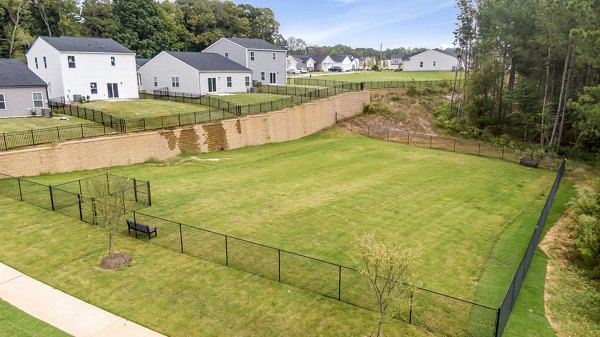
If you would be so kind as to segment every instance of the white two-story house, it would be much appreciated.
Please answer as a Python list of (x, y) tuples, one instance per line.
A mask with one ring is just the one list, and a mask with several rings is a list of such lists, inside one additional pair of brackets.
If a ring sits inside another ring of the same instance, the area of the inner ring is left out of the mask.
[(445, 51), (438, 49), (431, 49), (425, 51), (405, 56), (403, 60), (402, 70), (407, 71), (454, 71), (458, 65), (458, 61), (456, 53)]
[(28, 66), (33, 72), (48, 84), (48, 95), (52, 98), (64, 97), (65, 101), (77, 101), (82, 97), (94, 100), (125, 98), (138, 98), (138, 89), (135, 53), (112, 39), (100, 38), (70, 37), (39, 37), (34, 43), (26, 55)]
[(287, 50), (260, 39), (238, 38), (222, 38), (203, 51), (209, 53), (217, 53), (243, 66), (252, 70), (252, 80), (258, 82), (265, 84), (280, 84), (285, 85), (287, 82)]

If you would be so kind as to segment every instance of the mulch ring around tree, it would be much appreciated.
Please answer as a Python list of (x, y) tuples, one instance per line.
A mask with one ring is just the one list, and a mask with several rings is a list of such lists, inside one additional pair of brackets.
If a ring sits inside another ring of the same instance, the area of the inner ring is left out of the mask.
[(118, 269), (126, 265), (129, 265), (132, 260), (131, 256), (125, 253), (121, 252), (117, 252), (110, 255), (104, 256), (102, 260), (100, 265), (103, 269), (112, 270)]

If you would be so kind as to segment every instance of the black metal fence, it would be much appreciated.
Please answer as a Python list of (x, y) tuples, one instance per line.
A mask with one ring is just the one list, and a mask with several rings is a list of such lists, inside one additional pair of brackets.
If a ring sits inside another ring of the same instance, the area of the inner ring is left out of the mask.
[(497, 336), (501, 336), (505, 328), (513, 309), (534, 256), (534, 254), (544, 230), (546, 222), (566, 168), (566, 160), (563, 159), (560, 166), (556, 177), (544, 206), (524, 255), (514, 276), (502, 302), (498, 311), (498, 327)]
[(110, 130), (114, 130), (117, 132), (126, 132), (124, 119), (112, 115), (99, 110), (83, 107), (85, 106), (67, 104), (59, 100), (53, 99), (48, 102), (51, 109), (59, 113), (95, 122), (100, 124)]
[(23, 147), (69, 140), (88, 138), (117, 133), (117, 131), (95, 123), (83, 124), (60, 126), (48, 128), (19, 131), (4, 133), (0, 134), (0, 151), (6, 151), (17, 148)]
[[(420, 86), (427, 86), (431, 87), (436, 86), (448, 86), (453, 85), (454, 81), (450, 80), (423, 80), (417, 81), (413, 80), (401, 81), (374, 81), (356, 82), (342, 81), (309, 77), (305, 77), (301, 78), (294, 78), (288, 79), (288, 84), (293, 85), (318, 86), (323, 87), (338, 87), (342, 85), (352, 85), (358, 87), (357, 91), (361, 90), (378, 89), (405, 88), (411, 85)], [(457, 80), (457, 86), (462, 86), (462, 80)]]
[(394, 142), (406, 143), (410, 145), (453, 152), (462, 153), (485, 157), (494, 158), (519, 163), (523, 157), (527, 157), (536, 159), (540, 161), (540, 166), (553, 169), (559, 168), (560, 163), (560, 159), (548, 157), (542, 148), (524, 148), (493, 144), (488, 142), (473, 140), (438, 136), (429, 134), (411, 132), (397, 129), (387, 126), (360, 121), (338, 113), (337, 118), (338, 122), (353, 132), (373, 138)]

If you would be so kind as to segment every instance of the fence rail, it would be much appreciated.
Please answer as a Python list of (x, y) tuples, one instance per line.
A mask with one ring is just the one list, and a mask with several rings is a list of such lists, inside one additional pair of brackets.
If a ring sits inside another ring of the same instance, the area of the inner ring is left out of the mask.
[[(417, 81), (413, 80), (407, 81), (376, 81), (354, 82), (334, 80), (314, 78), (310, 77), (305, 77), (303, 78), (297, 78), (289, 79), (288, 81), (290, 85), (304, 85), (309, 86), (332, 87), (336, 87), (342, 85), (354, 85), (360, 88), (359, 90), (378, 89), (404, 88), (411, 85), (422, 86), (450, 86), (455, 82), (451, 80), (423, 80)], [(463, 80), (457, 80), (457, 86), (461, 86)]]

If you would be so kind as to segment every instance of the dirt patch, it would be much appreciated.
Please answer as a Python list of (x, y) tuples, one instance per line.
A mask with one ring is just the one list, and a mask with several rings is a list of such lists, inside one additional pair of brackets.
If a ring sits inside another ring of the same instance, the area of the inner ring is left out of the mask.
[(167, 143), (170, 150), (174, 150), (176, 148), (177, 144), (177, 138), (175, 135), (174, 131), (170, 130), (168, 131), (166, 131), (160, 132), (160, 135), (167, 140)]
[(236, 129), (239, 135), (240, 134), (242, 133), (241, 127), (241, 123), (240, 119), (237, 119), (236, 122), (235, 127), (236, 125)]
[(125, 253), (121, 252), (117, 252), (110, 255), (105, 256), (102, 260), (100, 265), (103, 269), (112, 270), (118, 269), (122, 267), (130, 264), (132, 260), (131, 256)]
[(575, 252), (573, 245), (573, 234), (576, 230), (572, 219), (573, 215), (573, 211), (569, 207), (546, 234), (539, 246), (548, 257), (544, 292), (545, 314), (551, 326), (559, 337), (565, 336), (561, 331), (560, 325), (554, 318), (554, 316), (548, 304), (551, 300), (551, 295), (547, 289), (558, 287), (555, 271), (568, 266), (571, 262), (574, 256)]
[(180, 136), (178, 142), (179, 149), (182, 151), (185, 150), (200, 150), (200, 138), (193, 127), (189, 127), (191, 128), (181, 129)]
[(206, 144), (209, 152), (224, 150), (229, 149), (227, 135), (226, 131), (221, 123), (215, 124), (206, 124), (201, 126), (206, 134), (205, 146)]

